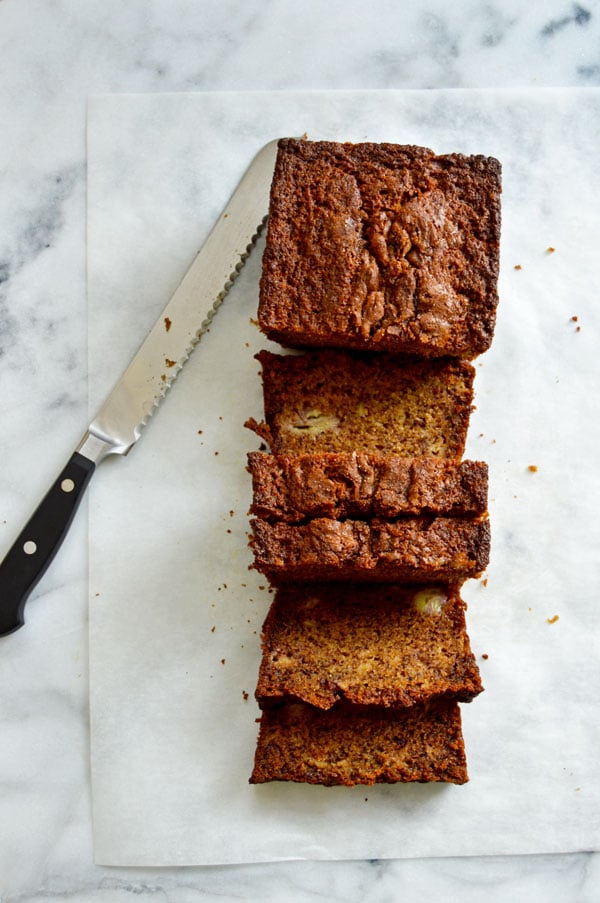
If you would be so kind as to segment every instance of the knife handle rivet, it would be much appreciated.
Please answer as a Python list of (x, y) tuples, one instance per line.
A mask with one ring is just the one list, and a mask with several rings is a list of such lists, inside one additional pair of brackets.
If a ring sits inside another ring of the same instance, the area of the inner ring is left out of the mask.
[(66, 478), (61, 483), (61, 490), (66, 493), (71, 492), (75, 488), (75, 484), (73, 480)]
[(23, 551), (28, 555), (33, 555), (37, 551), (37, 547), (36, 543), (30, 540), (25, 542), (23, 546)]

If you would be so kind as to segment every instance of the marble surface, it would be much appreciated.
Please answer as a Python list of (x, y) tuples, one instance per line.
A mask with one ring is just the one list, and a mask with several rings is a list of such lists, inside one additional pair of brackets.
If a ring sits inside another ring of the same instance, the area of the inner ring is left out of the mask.
[[(493, 555), (484, 581), (465, 583), (469, 631), (487, 692), (462, 711), (471, 780), (466, 787), (411, 786), (346, 789), (288, 785), (248, 786), (259, 712), (251, 697), (261, 656), (258, 635), (271, 599), (263, 576), (247, 570), (252, 558), (247, 545), (250, 481), (244, 469), (246, 451), (261, 441), (242, 427), (248, 415), (260, 419), (264, 410), (254, 353), (270, 345), (255, 327), (262, 240), (133, 453), (93, 480), (90, 498), (90, 694), (93, 807), (96, 861), (114, 865), (218, 864), (293, 858), (345, 859), (574, 851), (600, 845), (600, 781), (597, 777), (600, 704), (587, 688), (600, 685), (600, 625), (595, 590), (600, 574), (600, 526), (595, 515), (600, 493), (596, 461), (600, 430), (585, 387), (600, 383), (596, 338), (600, 325), (594, 290), (599, 266), (589, 236), (599, 232), (597, 150), (600, 143), (600, 91), (593, 89), (428, 91), (233, 92), (91, 97), (88, 115), (88, 323), (90, 411), (95, 412), (169, 295), (253, 154), (276, 134), (307, 133), (310, 137), (402, 141), (447, 150), (492, 154), (502, 161), (504, 189), (499, 316), (492, 349), (476, 362), (475, 401), (465, 455), (489, 461)], [(577, 761), (566, 760), (563, 734), (577, 750)], [(577, 481), (588, 488), (584, 497), (573, 492)]]
[[(600, 84), (600, 12), (596, 3), (542, 2), (466, 2), (449, 8), (445, 2), (349, 3), (235, 2), (102, 2), (4, 0), (0, 5), (2, 133), (0, 163), (0, 376), (2, 387), (0, 554), (9, 546), (26, 517), (79, 439), (87, 419), (86, 194), (85, 116), (88, 95), (97, 93), (272, 89), (593, 86)], [(0, 898), (2, 902), (47, 900), (122, 901), (135, 896), (185, 902), (198, 899), (481, 900), (596, 901), (600, 892), (600, 868), (597, 854), (341, 862), (305, 862), (163, 870), (110, 869), (93, 866), (90, 805), (87, 658), (87, 529), (84, 515), (78, 519), (62, 552), (28, 603), (26, 628), (1, 642), (0, 679), (2, 738), (0, 749)]]

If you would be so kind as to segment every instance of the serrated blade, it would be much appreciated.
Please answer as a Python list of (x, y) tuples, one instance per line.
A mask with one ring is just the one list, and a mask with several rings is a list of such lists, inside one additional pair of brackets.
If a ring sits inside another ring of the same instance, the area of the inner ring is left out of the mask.
[(250, 251), (266, 222), (270, 187), (277, 150), (277, 139), (262, 148), (254, 159), (177, 289), (122, 376), (94, 418), (77, 451), (96, 463), (110, 453), (127, 454), (139, 437), (145, 424), (172, 384), (233, 283)]
[(271, 180), (277, 151), (277, 141), (272, 141), (258, 153), (179, 286), (123, 375), (94, 419), (78, 447), (32, 515), (0, 564), (0, 636), (14, 632), (24, 624), (24, 606), (31, 591), (43, 575), (63, 541), (96, 465), (111, 453), (126, 454), (138, 439), (144, 425), (173, 382), (236, 277), (266, 221)]

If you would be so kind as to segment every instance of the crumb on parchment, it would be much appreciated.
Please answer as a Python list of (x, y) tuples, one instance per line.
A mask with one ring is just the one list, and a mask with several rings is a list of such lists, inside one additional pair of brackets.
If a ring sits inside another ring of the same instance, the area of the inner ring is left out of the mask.
[(552, 624), (556, 623), (559, 619), (559, 615), (555, 614), (552, 618), (548, 618), (546, 619), (548, 624)]

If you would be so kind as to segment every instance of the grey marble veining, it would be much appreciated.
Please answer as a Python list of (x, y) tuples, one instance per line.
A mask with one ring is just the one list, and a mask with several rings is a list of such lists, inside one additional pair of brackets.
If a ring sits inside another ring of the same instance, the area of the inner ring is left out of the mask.
[[(0, 5), (0, 101), (2, 132), (0, 143), (0, 442), (0, 556), (79, 439), (87, 413), (85, 234), (86, 98), (90, 93), (268, 89), (592, 86), (600, 84), (600, 10), (597, 2), (441, 2), (316, 3), (171, 0), (89, 3), (72, 0), (4, 0)], [(49, 900), (114, 901), (149, 898), (187, 903), (193, 900), (405, 900), (476, 901), (535, 900), (595, 903), (600, 893), (599, 856), (591, 854), (341, 863), (294, 862), (271, 865), (179, 870), (100, 869), (92, 865), (87, 720), (87, 562), (85, 516), (79, 517), (61, 553), (29, 602), (27, 628), (0, 643), (0, 895), (1, 903)]]

